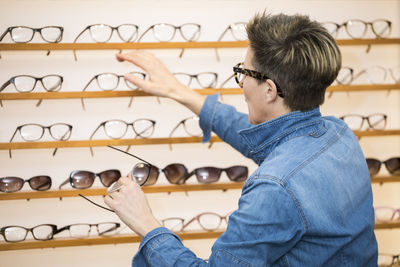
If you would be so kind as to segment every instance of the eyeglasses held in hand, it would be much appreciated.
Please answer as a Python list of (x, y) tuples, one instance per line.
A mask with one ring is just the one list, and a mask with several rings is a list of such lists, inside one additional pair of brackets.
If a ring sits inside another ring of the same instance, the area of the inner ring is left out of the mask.
[[(89, 139), (92, 140), (96, 132), (103, 126), (105, 133), (109, 138), (114, 139), (120, 139), (125, 136), (126, 133), (129, 126), (131, 126), (135, 134), (134, 138), (140, 137), (141, 138), (146, 138), (150, 137), (153, 133), (156, 122), (154, 120), (146, 119), (138, 119), (130, 123), (128, 123), (122, 120), (110, 120), (102, 122), (95, 130), (91, 135)], [(92, 156), (94, 155), (92, 147), (90, 147), (91, 152)], [(129, 150), (130, 146), (128, 146), (127, 151)]]
[(378, 256), (378, 267), (391, 267), (400, 266), (400, 254), (395, 255), (391, 254), (383, 253), (379, 253)]
[[(235, 77), (235, 79), (238, 85), (242, 88), (243, 85), (241, 81), (243, 79), (242, 75), (251, 77), (255, 79), (263, 81), (271, 78), (264, 74), (254, 70), (247, 69), (241, 67), (245, 64), (242, 62), (243, 63), (238, 63), (233, 69)], [(284, 95), (281, 89), (278, 85), (278, 84), (274, 82), (276, 86), (278, 95), (283, 98), (285, 96)]]
[(325, 22), (321, 23), (333, 37), (337, 37), (339, 32), (340, 28), (344, 27), (347, 33), (351, 38), (356, 39), (360, 39), (365, 37), (369, 26), (370, 26), (375, 37), (376, 38), (387, 38), (390, 36), (392, 27), (392, 22), (388, 20), (382, 19), (378, 19), (371, 22), (367, 22), (357, 19), (349, 20), (341, 24), (333, 22)]
[[(150, 174), (151, 168), (152, 170), (152, 166), (150, 163), (139, 157), (117, 148), (116, 147), (108, 146), (109, 147), (113, 149), (133, 157), (143, 162), (139, 164), (147, 165), (149, 167), (147, 168), (143, 168), (142, 165), (137, 164), (138, 168), (142, 168), (142, 170), (135, 173), (136, 176), (132, 176), (139, 185), (143, 185), (147, 181)], [(109, 193), (111, 193), (120, 189), (121, 185), (116, 181), (110, 185), (107, 191)], [(110, 209), (98, 204), (91, 200), (81, 194), (77, 194), (80, 196), (96, 206), (109, 211), (114, 213), (114, 211)], [(142, 171), (147, 171), (147, 173)], [(135, 169), (136, 165), (134, 168)]]
[(114, 235), (117, 233), (117, 229), (120, 227), (120, 223), (114, 222), (106, 222), (102, 223), (94, 224), (81, 223), (68, 225), (61, 228), (57, 230), (55, 234), (56, 234), (60, 233), (64, 231), (68, 231), (71, 238), (81, 238), (88, 237), (91, 231), (92, 227), (96, 227), (97, 233), (100, 236), (107, 236)]
[(10, 193), (20, 191), (23, 187), (26, 182), (28, 183), (31, 188), (31, 189), (39, 191), (45, 191), (50, 189), (52, 184), (52, 181), (50, 177), (45, 175), (40, 175), (32, 177), (29, 179), (25, 180), (22, 178), (13, 176), (9, 176), (0, 178), (0, 190), (1, 192)]
[(116, 169), (109, 169), (111, 170), (106, 170), (99, 173), (95, 173), (90, 171), (81, 170), (77, 170), (73, 171), (70, 175), (59, 187), (59, 189), (66, 184), (70, 183), (73, 188), (78, 189), (86, 189), (91, 187), (94, 182), (96, 177), (99, 177), (100, 181), (105, 187), (109, 187), (113, 183), (118, 180), (121, 176), (121, 172)]
[(214, 231), (218, 230), (221, 225), (222, 221), (228, 222), (229, 216), (233, 213), (231, 212), (224, 216), (218, 214), (213, 212), (204, 212), (190, 219), (186, 224), (184, 218), (175, 217), (163, 219), (162, 222), (163, 226), (174, 232), (181, 232), (191, 224), (196, 221), (197, 221), (201, 228), (207, 231)]
[[(124, 79), (124, 75), (120, 75), (113, 73), (102, 73), (94, 76), (86, 85), (83, 89), (82, 91), (85, 91), (94, 80), (96, 81), (99, 88), (104, 91), (110, 91), (114, 90), (118, 87), (121, 77), (125, 82), (126, 86), (131, 90), (135, 90), (139, 88), (138, 87), (127, 80)], [(137, 76), (139, 78), (144, 79), (146, 78), (146, 74), (141, 72), (130, 72), (129, 74)], [(83, 98), (82, 97), (81, 101), (83, 109), (85, 109), (85, 107)], [(131, 104), (131, 102), (130, 101), (129, 108)], [(132, 97), (131, 100), (132, 102)]]
[(377, 159), (371, 158), (366, 158), (366, 161), (368, 166), (369, 172), (371, 177), (377, 175), (380, 170), (382, 164), (384, 164), (386, 168), (392, 176), (393, 175), (400, 175), (400, 157), (393, 157), (383, 161)]
[[(39, 124), (29, 123), (31, 124), (26, 124), (18, 126), (12, 136), (9, 142), (12, 142), (17, 132), (19, 132), (21, 137), (25, 141), (31, 142), (40, 140), (43, 137), (45, 129), (48, 129), (50, 136), (54, 139), (58, 141), (65, 141), (69, 139), (71, 135), (72, 130), (73, 126), (68, 124), (62, 123), (56, 123), (48, 126), (44, 126)], [(52, 155), (54, 156), (57, 151), (56, 147)], [(9, 153), (11, 159), (11, 150), (10, 148)]]
[(190, 87), (192, 80), (195, 79), (202, 89), (203, 88), (214, 88), (216, 85), (218, 77), (218, 74), (214, 72), (203, 72), (201, 73), (196, 74), (178, 73), (173, 73), (173, 74), (178, 81), (187, 86)]
[[(12, 77), (0, 87), (0, 93), (7, 87), (12, 84), (16, 90), (21, 93), (24, 93), (33, 91), (38, 81), (41, 83), (43, 88), (48, 92), (55, 92), (60, 90), (63, 82), (63, 77), (59, 75), (52, 74), (41, 77), (36, 77), (29, 75), (19, 75)], [(39, 106), (42, 101), (40, 99), (36, 106)], [(2, 105), (0, 99), (0, 105)]]
[(51, 240), (56, 232), (58, 226), (51, 224), (42, 224), (31, 228), (28, 228), (20, 226), (7, 226), (0, 228), (0, 233), (4, 238), (6, 242), (20, 242), (25, 240), (29, 232), (31, 232), (34, 239), (43, 241), (47, 240)]
[[(108, 42), (111, 38), (114, 31), (117, 31), (118, 35), (123, 42), (133, 42), (137, 39), (138, 35), (138, 31), (139, 27), (134, 24), (122, 24), (118, 26), (114, 27), (106, 24), (92, 24), (94, 25), (89, 25), (84, 28), (78, 35), (74, 40), (75, 44), (79, 38), (84, 32), (88, 30), (93, 41), (97, 43), (104, 43)], [(76, 61), (77, 59), (76, 52), (74, 49), (74, 57)]]
[(368, 130), (381, 130), (385, 129), (387, 120), (387, 115), (379, 113), (375, 113), (377, 114), (373, 114), (366, 116), (364, 116), (356, 114), (350, 114), (342, 116), (339, 118), (342, 120), (347, 124), (350, 129), (355, 130), (362, 130), (364, 125), (365, 120), (366, 121), (369, 127), (365, 129)]
[(375, 220), (378, 222), (388, 223), (388, 222), (400, 220), (400, 207), (399, 209), (395, 209), (391, 207), (374, 207), (375, 216)]
[[(231, 24), (224, 30), (220, 36), (217, 41), (221, 41), (224, 36), (230, 31), (233, 37), (236, 41), (244, 41), (248, 39), (247, 35), (246, 28), (247, 23), (243, 22), (237, 22)], [(216, 49), (215, 47), (215, 52), (217, 60), (218, 61), (220, 61), (220, 58), (217, 47)]]

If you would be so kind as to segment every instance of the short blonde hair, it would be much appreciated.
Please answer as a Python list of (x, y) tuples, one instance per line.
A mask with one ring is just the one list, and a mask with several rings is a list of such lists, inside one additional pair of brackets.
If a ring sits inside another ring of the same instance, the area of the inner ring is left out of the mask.
[(311, 21), (308, 16), (300, 15), (293, 15), (291, 16), (282, 14), (274, 15), (264, 14), (257, 14), (247, 25), (247, 32), (251, 48), (254, 55), (252, 63), (256, 70), (265, 74), (278, 84), (284, 95), (284, 103), (293, 111), (297, 110), (306, 111), (317, 107), (323, 103), (326, 89), (335, 79), (341, 67), (341, 53), (334, 39), (321, 24), (315, 21)]

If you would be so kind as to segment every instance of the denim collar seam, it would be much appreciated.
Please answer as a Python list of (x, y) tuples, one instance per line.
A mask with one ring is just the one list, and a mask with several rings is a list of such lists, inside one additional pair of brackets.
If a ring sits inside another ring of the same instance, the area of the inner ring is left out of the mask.
[(287, 185), (286, 180), (282, 179), (277, 178), (279, 177), (265, 174), (267, 175), (259, 175), (253, 176), (253, 178), (249, 181), (248, 185), (246, 180), (247, 187), (250, 186), (254, 181), (255, 179), (264, 178), (274, 182), (282, 187), (284, 191), (286, 191), (291, 198), (295, 205), (297, 210), (298, 210), (300, 216), (303, 223), (304, 230), (307, 232), (309, 229), (308, 223), (304, 212), (302, 209), (300, 204), (294, 194), (289, 188)]
[[(314, 120), (310, 122), (306, 122), (291, 128), (284, 132), (278, 136), (267, 142), (258, 146), (250, 153), (255, 154), (256, 154), (260, 152), (260, 150), (262, 150), (267, 146), (268, 146), (272, 143), (276, 142), (277, 140), (281, 139), (286, 136), (302, 128), (316, 124), (321, 120), (319, 118), (318, 120)], [(304, 136), (303, 134), (302, 136)]]
[(282, 179), (286, 180), (290, 179), (293, 176), (299, 171), (311, 162), (321, 154), (325, 151), (334, 143), (341, 138), (342, 135), (346, 129), (346, 125), (344, 126), (343, 126), (341, 130), (329, 140), (325, 146), (316, 153), (306, 160), (299, 165), (290, 173), (285, 177)]

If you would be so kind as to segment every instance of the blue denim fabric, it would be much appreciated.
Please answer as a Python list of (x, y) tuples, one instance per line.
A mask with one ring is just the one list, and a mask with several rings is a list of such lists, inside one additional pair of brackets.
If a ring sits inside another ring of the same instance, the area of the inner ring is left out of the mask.
[(377, 266), (377, 245), (374, 233), (374, 216), (370, 178), (365, 159), (357, 140), (352, 131), (340, 120), (333, 117), (322, 117), (318, 108), (305, 112), (296, 111), (253, 127), (248, 121), (247, 115), (237, 112), (233, 107), (219, 103), (216, 95), (208, 97), (200, 113), (200, 124), (204, 133), (204, 141), (209, 140), (211, 130), (247, 157), (252, 159), (260, 166), (245, 182), (239, 202), (239, 208), (229, 218), (227, 229), (214, 244), (208, 264), (197, 257), (188, 249), (184, 247), (177, 236), (165, 228), (157, 228), (145, 236), (132, 262), (132, 266), (313, 266)]

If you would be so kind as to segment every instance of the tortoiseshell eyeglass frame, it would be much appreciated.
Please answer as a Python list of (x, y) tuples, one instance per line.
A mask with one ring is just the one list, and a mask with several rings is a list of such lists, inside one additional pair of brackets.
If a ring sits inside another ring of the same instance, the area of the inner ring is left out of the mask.
[[(233, 69), (236, 82), (238, 83), (241, 88), (241, 83), (238, 76), (238, 73), (245, 74), (243, 75), (249, 76), (258, 80), (264, 80), (271, 79), (266, 75), (264, 74), (254, 70), (250, 70), (245, 68), (240, 67), (245, 63), (241, 62), (234, 66)], [(284, 95), (278, 84), (275, 83), (277, 90), (278, 95), (283, 98), (285, 96)]]

